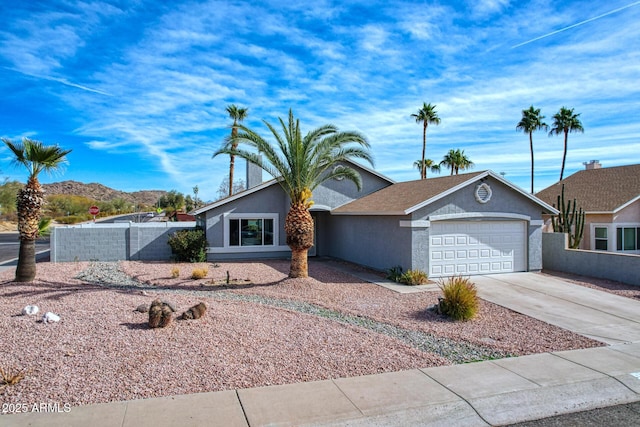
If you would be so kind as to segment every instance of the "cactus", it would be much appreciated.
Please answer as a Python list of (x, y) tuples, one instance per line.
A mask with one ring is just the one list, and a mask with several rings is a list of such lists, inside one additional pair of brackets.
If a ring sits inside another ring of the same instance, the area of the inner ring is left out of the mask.
[(558, 197), (558, 208), (560, 211), (558, 215), (552, 217), (552, 225), (555, 232), (569, 233), (569, 248), (574, 249), (578, 248), (583, 237), (585, 220), (585, 213), (581, 207), (577, 210), (577, 203), (575, 197), (572, 204), (570, 200), (565, 204), (564, 189), (564, 185), (563, 183), (561, 193)]

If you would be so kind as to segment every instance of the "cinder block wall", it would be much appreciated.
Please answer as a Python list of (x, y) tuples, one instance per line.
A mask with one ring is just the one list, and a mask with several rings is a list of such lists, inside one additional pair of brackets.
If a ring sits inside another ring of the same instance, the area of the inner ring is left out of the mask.
[(542, 233), (543, 266), (544, 270), (550, 270), (570, 273), (599, 278), (640, 286), (640, 255), (625, 254), (612, 252), (579, 250), (580, 249), (568, 249), (568, 235), (564, 233)]
[(90, 261), (88, 260), (107, 261), (132, 260), (169, 260), (172, 254), (168, 242), (169, 235), (179, 230), (195, 228), (196, 222), (159, 222), (155, 223), (86, 224), (71, 226), (54, 227), (51, 236), (51, 262)]

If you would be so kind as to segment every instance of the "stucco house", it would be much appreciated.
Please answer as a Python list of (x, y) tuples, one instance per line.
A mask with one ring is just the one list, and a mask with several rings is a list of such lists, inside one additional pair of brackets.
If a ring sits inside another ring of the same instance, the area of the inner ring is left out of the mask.
[[(399, 265), (404, 269), (421, 269), (434, 278), (457, 274), (470, 275), (520, 271), (539, 271), (542, 267), (541, 249), (543, 214), (558, 213), (553, 207), (512, 184), (491, 170), (398, 183), (370, 169), (355, 163), (348, 163), (361, 174), (363, 186), (359, 193), (352, 182), (327, 181), (314, 191), (311, 212), (315, 222), (315, 246), (309, 251), (309, 256), (328, 256), (383, 270)], [(289, 206), (289, 200), (275, 179), (253, 186), (242, 192), (193, 211), (199, 224), (205, 229), (209, 244), (208, 253), (209, 260), (241, 259), (264, 257), (287, 257), (291, 253), (286, 245), (283, 225)], [(247, 181), (252, 181), (252, 173), (247, 172)]]
[(640, 254), (640, 164), (623, 166), (602, 168), (599, 162), (595, 160), (585, 164), (586, 168), (539, 192), (535, 195), (550, 205), (557, 205), (557, 197), (561, 192), (563, 184), (565, 188), (565, 200), (571, 200), (576, 199), (578, 207), (582, 207), (585, 212), (585, 226), (584, 235), (579, 249), (608, 251), (635, 254)]

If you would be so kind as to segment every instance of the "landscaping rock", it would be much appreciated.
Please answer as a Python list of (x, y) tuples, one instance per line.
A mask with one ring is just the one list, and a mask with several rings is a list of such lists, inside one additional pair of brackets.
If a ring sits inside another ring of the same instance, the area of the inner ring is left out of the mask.
[(137, 311), (141, 313), (147, 313), (149, 310), (149, 306), (146, 304), (142, 304), (138, 306), (134, 311)]
[(198, 319), (203, 316), (206, 311), (206, 305), (202, 302), (201, 302), (183, 313), (180, 319), (186, 320), (193, 319)]
[(38, 313), (39, 309), (36, 305), (26, 305), (22, 310), (22, 314), (25, 315), (34, 315)]

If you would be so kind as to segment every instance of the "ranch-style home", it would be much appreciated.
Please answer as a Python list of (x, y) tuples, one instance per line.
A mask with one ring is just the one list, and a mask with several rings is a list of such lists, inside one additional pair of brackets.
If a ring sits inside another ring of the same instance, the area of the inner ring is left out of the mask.
[[(432, 279), (456, 274), (469, 275), (525, 271), (538, 271), (542, 269), (542, 240), (543, 214), (557, 214), (556, 209), (489, 170), (464, 174), (397, 183), (375, 171), (351, 161), (346, 165), (357, 170), (362, 178), (362, 189), (359, 193), (351, 181), (327, 181), (314, 191), (311, 212), (315, 222), (315, 246), (309, 250), (309, 256), (328, 256), (356, 263), (382, 271), (396, 266), (426, 271)], [(288, 198), (276, 180), (261, 182), (261, 174), (254, 165), (249, 165), (247, 172), (248, 189), (193, 211), (197, 221), (205, 230), (209, 244), (208, 257), (210, 261), (236, 259), (286, 257), (291, 254), (285, 243), (284, 222), (289, 206)]]
[(640, 164), (623, 166), (602, 168), (597, 159), (585, 164), (585, 169), (577, 172), (557, 183), (539, 192), (536, 196), (551, 205), (558, 206), (557, 197), (561, 194), (563, 184), (565, 188), (565, 202), (576, 200), (577, 206), (582, 208), (585, 212), (585, 227), (580, 249), (605, 251), (634, 254), (640, 254)]

